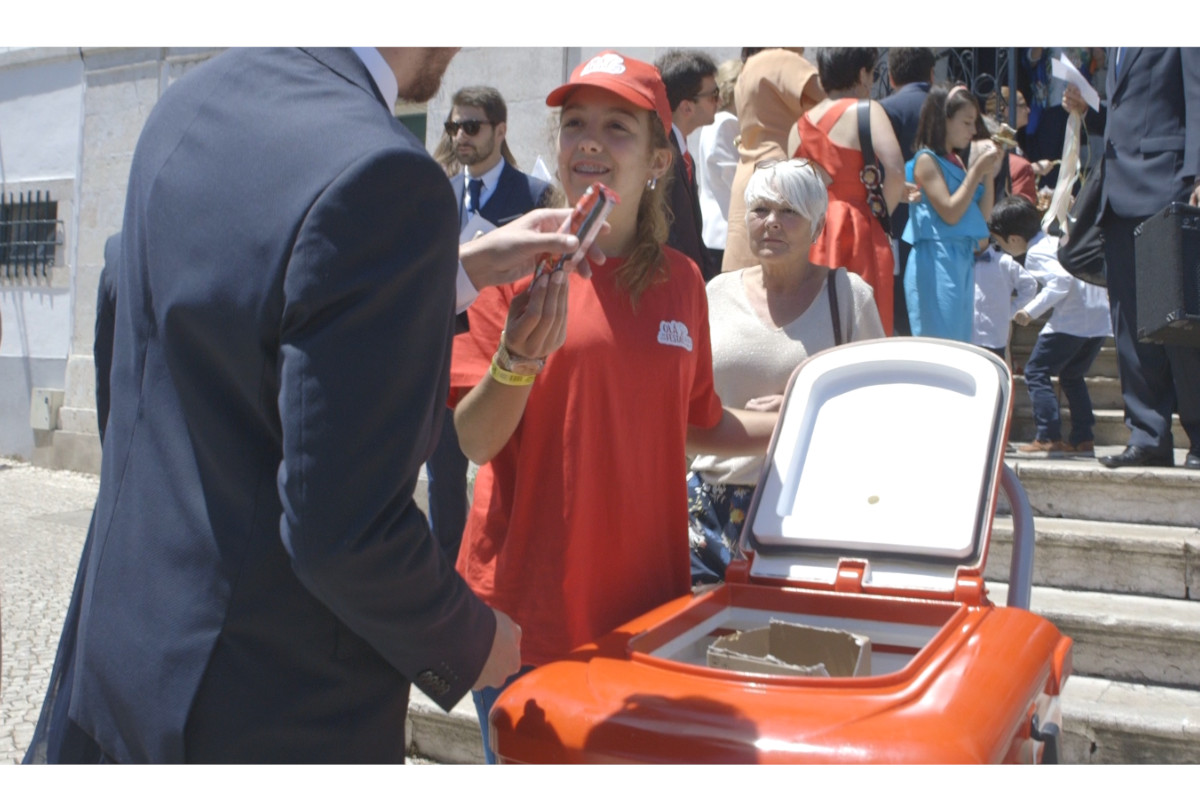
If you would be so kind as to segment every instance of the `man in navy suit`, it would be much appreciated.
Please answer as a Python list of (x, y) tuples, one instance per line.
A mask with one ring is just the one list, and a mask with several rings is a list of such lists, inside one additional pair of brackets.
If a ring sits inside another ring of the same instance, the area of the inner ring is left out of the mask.
[[(502, 226), (533, 209), (548, 206), (552, 195), (550, 184), (519, 171), (506, 141), (507, 125), (507, 106), (499, 91), (486, 85), (460, 88), (453, 96), (451, 111), (446, 123), (443, 142), (439, 149), (452, 152), (454, 160), (465, 169), (450, 180), (458, 203), (460, 228), (466, 228), (473, 216), (478, 215), (493, 225)], [(469, 461), (461, 451), (454, 424), (444, 424), (434, 452), (426, 464), (428, 483), (428, 505), (432, 530), (451, 564), (456, 560), (467, 515), (466, 482)], [(461, 314), (458, 322), (459, 330), (466, 328), (466, 314)]]
[[(1145, 343), (1137, 340), (1137, 280), (1134, 255), (1134, 230), (1140, 223), (1175, 200), (1200, 205), (1200, 48), (1109, 48), (1106, 87), (1108, 101), (1103, 166), (1104, 237), (1107, 283), (1129, 439), (1124, 452), (1099, 459), (1106, 467), (1143, 466), (1174, 466), (1172, 413), (1176, 408), (1191, 444), (1183, 466), (1200, 470), (1200, 348)], [(1072, 113), (1084, 113), (1087, 108), (1076, 88), (1068, 86), (1062, 105)]]
[(519, 667), (519, 628), (476, 598), (444, 558), (411, 495), (444, 416), (454, 312), (482, 286), (509, 282), (532, 270), (535, 253), (568, 251), (575, 240), (554, 233), (568, 212), (543, 210), (460, 248), (452, 193), (442, 171), (392, 114), (397, 98), (428, 100), (455, 50), (446, 48), (231, 50), (182, 76), (156, 103), (133, 157), (116, 269), (110, 407), (103, 450), (100, 489), (45, 704), (26, 761), (221, 762), (401, 762), (410, 682), (448, 710), (471, 688), (499, 684)]
[(720, 265), (711, 264), (707, 248), (702, 237), (703, 226), (694, 161), (687, 147), (687, 137), (695, 130), (714, 121), (719, 105), (719, 91), (716, 81), (717, 66), (707, 54), (692, 50), (670, 50), (655, 62), (665, 84), (672, 113), (672, 129), (670, 139), (673, 152), (673, 174), (670, 187), (670, 205), (673, 216), (667, 244), (690, 258), (697, 264), (706, 282), (720, 272)]
[[(929, 92), (936, 58), (934, 52), (928, 48), (905, 48), (897, 47), (888, 49), (887, 60), (890, 84), (894, 92), (879, 102), (888, 116), (900, 145), (905, 163), (915, 155), (914, 147), (921, 108)], [(898, 203), (891, 216), (893, 247), (898, 249), (898, 259), (895, 278), (897, 285), (902, 285), (910, 245), (901, 239), (908, 217), (908, 203)], [(894, 295), (894, 327), (896, 335), (907, 335), (911, 333), (904, 291), (896, 291)]]

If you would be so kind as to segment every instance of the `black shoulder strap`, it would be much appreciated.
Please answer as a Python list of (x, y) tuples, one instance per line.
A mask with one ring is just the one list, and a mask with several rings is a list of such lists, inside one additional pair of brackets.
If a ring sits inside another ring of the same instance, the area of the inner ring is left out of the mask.
[(872, 142), (870, 124), (870, 100), (858, 100), (857, 107), (857, 120), (860, 144), (864, 164), (875, 164), (876, 160)]
[(840, 311), (838, 303), (836, 284), (841, 268), (830, 269), (830, 273), (827, 279), (827, 290), (830, 306), (830, 310), (833, 326), (835, 345), (841, 345), (843, 342), (840, 320)]

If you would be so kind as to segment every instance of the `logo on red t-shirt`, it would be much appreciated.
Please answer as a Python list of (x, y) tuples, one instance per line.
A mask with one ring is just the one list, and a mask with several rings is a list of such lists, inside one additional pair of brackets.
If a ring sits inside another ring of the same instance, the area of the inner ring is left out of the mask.
[(690, 352), (693, 348), (693, 343), (686, 325), (680, 321), (665, 321), (661, 322), (657, 339), (659, 343), (683, 348)]

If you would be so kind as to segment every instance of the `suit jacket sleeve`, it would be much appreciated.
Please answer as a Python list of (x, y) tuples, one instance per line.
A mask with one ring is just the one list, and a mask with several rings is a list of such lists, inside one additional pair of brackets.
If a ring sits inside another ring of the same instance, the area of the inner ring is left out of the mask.
[(1185, 110), (1185, 142), (1183, 174), (1194, 179), (1200, 178), (1200, 47), (1183, 47), (1181, 53)]
[(413, 498), (419, 468), (431, 451), (444, 414), (455, 291), (457, 220), (445, 177), (423, 153), (399, 147), (354, 163), (322, 193), (302, 222), (284, 282), (279, 409), (282, 425), (283, 459), (277, 479), (282, 503), (281, 535), (297, 576), (311, 592), (406, 677), (427, 691), (434, 675), (432, 698), (448, 710), (472, 686), (487, 659), (495, 629), (494, 615), (468, 588), (443, 556)]

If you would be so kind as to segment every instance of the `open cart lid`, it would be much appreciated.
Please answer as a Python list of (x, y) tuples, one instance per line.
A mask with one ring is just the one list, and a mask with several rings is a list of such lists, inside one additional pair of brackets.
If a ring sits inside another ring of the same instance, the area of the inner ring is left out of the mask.
[(743, 533), (742, 551), (753, 552), (749, 575), (806, 584), (834, 584), (840, 563), (850, 559), (867, 563), (860, 590), (953, 595), (961, 566), (981, 571), (989, 537), (1010, 412), (1011, 376), (1002, 361), (982, 349), (951, 341), (919, 338), (897, 338), (850, 344), (824, 351), (804, 361), (793, 375)]

